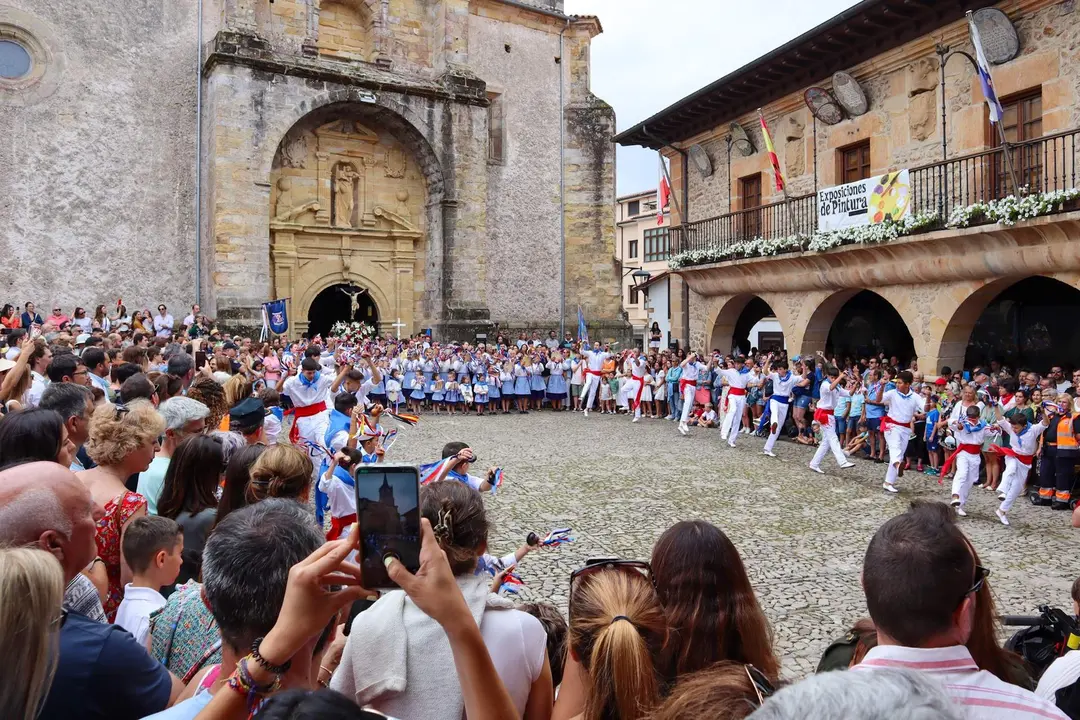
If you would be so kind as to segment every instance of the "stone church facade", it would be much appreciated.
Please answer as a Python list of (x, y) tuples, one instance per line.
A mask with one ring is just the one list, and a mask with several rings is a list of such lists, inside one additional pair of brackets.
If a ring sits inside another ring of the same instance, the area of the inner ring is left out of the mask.
[[(125, 0), (126, 12), (73, 8), (62, 0), (0, 0), (0, 38), (17, 31), (36, 42), (38, 81), (21, 90), (0, 79), (0, 122), (14, 128), (14, 139), (0, 162), (16, 171), (0, 177), (0, 245), (17, 261), (3, 286), (10, 301), (88, 305), (123, 297), (130, 307), (166, 302), (178, 311), (197, 299), (224, 324), (253, 326), (263, 301), (287, 296), (294, 331), (307, 331), (309, 318), (336, 296), (384, 332), (434, 330), (436, 336), (466, 338), (496, 330), (557, 327), (562, 304), (571, 328), (582, 305), (595, 334), (624, 334), (612, 213), (614, 194), (613, 110), (589, 91), (589, 45), (601, 28), (596, 18), (565, 16), (559, 0), (205, 0), (200, 57), (195, 0), (173, 3)], [(565, 302), (560, 303), (560, 261), (565, 260)], [(203, 94), (196, 103), (196, 58)], [(195, 142), (196, 115), (201, 119), (201, 141)]]

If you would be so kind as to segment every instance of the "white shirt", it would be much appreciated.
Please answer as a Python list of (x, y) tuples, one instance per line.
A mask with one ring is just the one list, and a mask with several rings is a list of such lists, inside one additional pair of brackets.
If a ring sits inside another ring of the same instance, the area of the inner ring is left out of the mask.
[(76, 325), (84, 333), (90, 333), (92, 329), (92, 320), (88, 317), (81, 318), (72, 318), (72, 324)]
[(840, 387), (839, 382), (833, 387), (830, 379), (820, 384), (819, 391), (819, 399), (817, 404), (817, 408), (823, 410), (830, 410), (835, 409), (838, 396), (839, 397), (851, 396), (846, 389)]
[(158, 337), (167, 337), (171, 336), (174, 324), (174, 317), (167, 313), (163, 316), (159, 315), (153, 318), (153, 326)]
[(1068, 380), (1064, 380), (1064, 381), (1056, 385), (1056, 389), (1059, 394), (1065, 392), (1072, 387), (1072, 383)]
[(913, 648), (880, 645), (869, 650), (862, 662), (852, 668), (850, 672), (872, 672), (877, 668), (905, 668), (923, 672), (941, 682), (947, 694), (966, 711), (965, 717), (975, 720), (1063, 720), (1067, 717), (1053, 704), (1020, 687), (1005, 682), (988, 672), (979, 669), (965, 646), (956, 646), (941, 648)]
[(186, 327), (189, 327), (195, 324), (195, 317), (192, 313), (184, 317), (182, 325)]
[(129, 583), (125, 587), (124, 598), (118, 608), (114, 624), (130, 632), (141, 646), (146, 646), (146, 641), (149, 634), (149, 617), (152, 612), (166, 605), (166, 600), (158, 591), (151, 588), (135, 587)]
[(1010, 442), (1010, 448), (1018, 454), (1023, 455), (1034, 455), (1037, 447), (1039, 437), (1047, 427), (1043, 422), (1031, 425), (1029, 425), (1027, 430), (1020, 435), (1014, 432), (1011, 424), (1007, 419), (1003, 419), (998, 422), (998, 426), (1009, 436)]
[(793, 388), (800, 379), (799, 376), (789, 370), (787, 373), (786, 378), (781, 376), (776, 372), (772, 372), (768, 375), (773, 384), (773, 395), (790, 398)]
[(283, 393), (289, 396), (295, 406), (303, 406), (314, 405), (320, 402), (325, 402), (328, 397), (329, 391), (334, 379), (325, 374), (320, 374), (317, 380), (311, 386), (303, 384), (301, 375), (291, 376), (287, 378), (283, 386)]
[(31, 371), (32, 379), (31, 385), (24, 396), (24, 404), (27, 408), (36, 407), (39, 405), (43, 393), (48, 386), (49, 382), (47, 378), (35, 371)]
[(682, 367), (682, 373), (680, 379), (689, 382), (696, 382), (700, 373), (706, 371), (707, 367), (703, 363), (697, 362), (688, 363)]
[(602, 371), (604, 363), (608, 359), (613, 355), (609, 352), (605, 352), (586, 350), (583, 353), (587, 361), (588, 369), (597, 372)]
[[(962, 421), (954, 421), (954, 426), (953, 430), (955, 439), (958, 444), (977, 444), (981, 445), (985, 440), (987, 432), (987, 426), (975, 432), (968, 431), (965, 427)], [(963, 420), (967, 420), (966, 415)]]
[[(963, 402), (962, 401), (955, 404), (950, 414), (949, 421), (950, 423), (954, 423), (962, 421), (966, 419), (966, 407), (963, 406)], [(984, 407), (983, 403), (980, 401), (974, 405), (980, 409), (980, 415)]]
[(1051, 702), (1055, 702), (1055, 695), (1057, 691), (1077, 681), (1080, 677), (1080, 651), (1069, 651), (1065, 655), (1054, 660), (1041, 677), (1034, 694)]
[(909, 390), (907, 396), (895, 389), (883, 393), (882, 402), (886, 407), (888, 416), (897, 423), (904, 425), (910, 424), (915, 414), (921, 411), (923, 400), (920, 396)]
[(719, 374), (727, 381), (729, 386), (735, 388), (745, 389), (752, 379), (752, 373), (748, 372), (742, 373), (736, 368), (719, 369)]

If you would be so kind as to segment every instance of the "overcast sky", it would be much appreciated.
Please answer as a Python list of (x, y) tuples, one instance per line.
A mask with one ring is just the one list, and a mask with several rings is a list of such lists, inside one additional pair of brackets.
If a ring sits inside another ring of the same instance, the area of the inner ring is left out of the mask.
[[(615, 107), (619, 131), (629, 128), (685, 96), (753, 60), (857, 3), (853, 0), (713, 0), (565, 0), (567, 14), (598, 15), (605, 31), (592, 42), (592, 91)], [(617, 192), (619, 196), (657, 187), (659, 169), (656, 152), (638, 147), (617, 149)]]

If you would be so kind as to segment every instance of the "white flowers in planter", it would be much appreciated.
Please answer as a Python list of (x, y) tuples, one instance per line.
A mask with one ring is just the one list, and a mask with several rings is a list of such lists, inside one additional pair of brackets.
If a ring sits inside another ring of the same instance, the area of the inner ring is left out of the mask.
[[(781, 253), (804, 251), (824, 252), (844, 245), (885, 243), (904, 236), (941, 228), (941, 220), (936, 212), (907, 215), (896, 223), (890, 220), (873, 225), (854, 227), (832, 232), (819, 232), (809, 236), (794, 235), (770, 239), (759, 237), (753, 239), (687, 251), (673, 255), (668, 261), (671, 269), (741, 258), (774, 256)], [(1080, 187), (1040, 193), (1034, 193), (1019, 197), (1011, 195), (1004, 198), (954, 208), (944, 226), (952, 228), (962, 228), (989, 223), (1011, 226), (1020, 221), (1061, 211), (1065, 203), (1080, 198)]]

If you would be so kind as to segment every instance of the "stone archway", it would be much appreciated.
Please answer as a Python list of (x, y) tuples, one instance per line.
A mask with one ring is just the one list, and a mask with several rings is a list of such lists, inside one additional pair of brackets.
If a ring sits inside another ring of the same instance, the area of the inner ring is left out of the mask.
[(861, 289), (848, 289), (834, 293), (825, 299), (815, 310), (806, 326), (800, 351), (804, 355), (822, 351), (840, 352), (862, 356), (879, 352), (897, 356), (903, 365), (918, 357), (913, 334), (907, 321), (890, 300), (875, 291)]
[(305, 334), (309, 337), (320, 335), (325, 338), (329, 335), (336, 322), (361, 322), (377, 329), (381, 327), (379, 308), (372, 295), (368, 290), (354, 283), (337, 283), (318, 292), (310, 303), (307, 318), (307, 330)]
[(760, 321), (768, 317), (777, 318), (776, 314), (766, 299), (758, 295), (745, 293), (733, 297), (723, 304), (713, 323), (706, 351), (718, 350), (722, 353), (727, 353), (738, 347), (740, 352), (746, 352), (753, 344), (749, 336), (752, 328)]
[(378, 331), (388, 332), (390, 323), (400, 321), (406, 333), (431, 323), (430, 303), (424, 301), (428, 278), (432, 203), (429, 190), (434, 183), (441, 193), (441, 175), (424, 151), (417, 152), (417, 138), (402, 130), (404, 121), (381, 108), (345, 103), (323, 107), (304, 116), (285, 135), (277, 149), (271, 173), (270, 220), (271, 271), (274, 297), (290, 297), (290, 312), (300, 332), (307, 332), (311, 308), (320, 292), (333, 285), (352, 285), (369, 293), (379, 309)]

